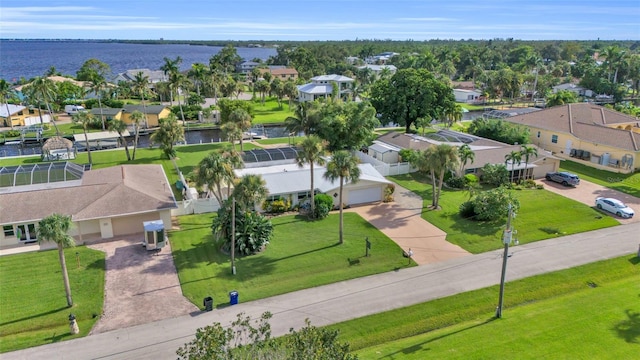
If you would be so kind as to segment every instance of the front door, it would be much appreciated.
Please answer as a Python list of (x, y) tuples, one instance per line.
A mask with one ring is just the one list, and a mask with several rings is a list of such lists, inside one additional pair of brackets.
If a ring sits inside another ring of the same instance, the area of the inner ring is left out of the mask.
[(572, 146), (572, 142), (571, 140), (567, 140), (565, 150), (565, 154), (569, 155), (571, 151)]
[(36, 235), (36, 231), (34, 222), (29, 224), (25, 224), (17, 225), (17, 232), (16, 236), (18, 237), (19, 241), (28, 242), (36, 241), (37, 240)]

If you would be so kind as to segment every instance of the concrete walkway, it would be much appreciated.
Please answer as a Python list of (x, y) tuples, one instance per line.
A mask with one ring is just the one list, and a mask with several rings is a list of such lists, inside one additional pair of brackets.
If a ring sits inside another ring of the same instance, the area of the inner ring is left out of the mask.
[[(244, 303), (240, 294), (241, 304), (208, 312), (193, 314), (38, 347), (1, 355), (2, 360), (25, 359), (162, 359), (175, 358), (175, 350), (192, 339), (196, 329), (217, 322), (228, 326), (241, 311), (255, 319), (266, 310), (274, 314), (271, 323), (273, 336), (283, 335), (291, 328), (301, 328), (308, 317), (314, 326), (322, 326), (493, 285), (499, 283), (502, 260), (502, 250), (461, 257), (450, 260), (352, 280), (286, 294), (266, 299)], [(638, 249), (640, 222), (517, 246), (511, 249), (507, 273), (507, 281), (573, 267), (587, 263), (620, 256), (635, 256)], [(509, 292), (507, 287), (505, 296), (508, 302)], [(509, 316), (506, 308), (505, 317)]]
[(446, 233), (430, 223), (421, 218), (423, 207), (423, 199), (407, 189), (395, 184), (394, 202), (363, 206), (344, 210), (357, 213), (394, 241), (405, 251), (412, 250), (413, 254), (412, 259), (419, 265), (438, 262), (469, 255), (470, 253), (458, 246), (446, 241)]

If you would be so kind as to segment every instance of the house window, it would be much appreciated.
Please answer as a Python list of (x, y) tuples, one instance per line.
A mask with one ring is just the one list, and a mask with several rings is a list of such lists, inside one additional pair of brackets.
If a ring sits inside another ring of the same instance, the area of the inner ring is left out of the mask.
[(29, 109), (29, 114), (35, 114), (35, 110), (33, 109)]
[(5, 237), (14, 236), (15, 234), (13, 225), (4, 225), (3, 228), (4, 235)]
[(541, 134), (541, 133), (539, 130), (537, 133), (537, 138), (540, 138)]
[(558, 143), (558, 136), (556, 135), (552, 135), (551, 142), (554, 143)]

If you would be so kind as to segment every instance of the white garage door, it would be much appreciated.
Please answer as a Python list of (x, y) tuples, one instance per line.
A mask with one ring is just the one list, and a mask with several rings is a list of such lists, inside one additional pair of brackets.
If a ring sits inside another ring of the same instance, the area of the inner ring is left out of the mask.
[(376, 186), (377, 187), (372, 187), (368, 188), (352, 190), (349, 191), (349, 200), (348, 205), (354, 205), (372, 202), (379, 201), (381, 200), (382, 193), (381, 188)]

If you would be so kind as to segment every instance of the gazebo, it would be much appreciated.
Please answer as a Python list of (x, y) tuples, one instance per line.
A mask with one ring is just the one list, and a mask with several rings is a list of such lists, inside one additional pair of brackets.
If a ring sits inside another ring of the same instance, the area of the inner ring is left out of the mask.
[(74, 159), (76, 155), (73, 145), (73, 142), (60, 136), (55, 136), (48, 139), (44, 144), (42, 148), (42, 157), (44, 161), (65, 160)]

